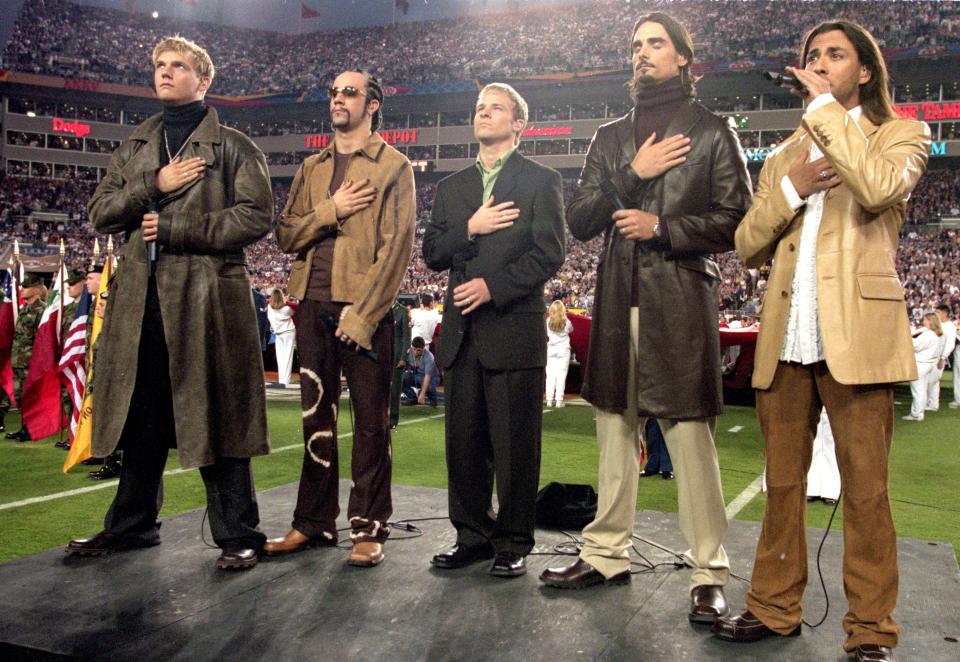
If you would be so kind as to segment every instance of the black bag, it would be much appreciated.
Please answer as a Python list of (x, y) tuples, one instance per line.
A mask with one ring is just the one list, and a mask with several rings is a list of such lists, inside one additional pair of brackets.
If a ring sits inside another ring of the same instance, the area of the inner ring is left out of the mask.
[(541, 528), (547, 528), (569, 530), (581, 530), (595, 518), (597, 512), (598, 498), (597, 493), (591, 485), (573, 484), (566, 484), (551, 482), (539, 491), (536, 498), (536, 525)]

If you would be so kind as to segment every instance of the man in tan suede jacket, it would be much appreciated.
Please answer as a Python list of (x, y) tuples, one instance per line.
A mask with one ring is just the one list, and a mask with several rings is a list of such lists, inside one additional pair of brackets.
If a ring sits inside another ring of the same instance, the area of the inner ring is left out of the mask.
[(347, 378), (355, 420), (352, 461), (352, 485), (348, 508), (353, 546), (348, 563), (367, 568), (383, 561), (383, 544), (390, 532), (387, 522), (391, 514), (391, 457), (388, 413), (391, 380), (394, 365), (392, 307), (410, 259), (415, 225), (414, 176), (406, 157), (386, 144), (378, 134), (383, 94), (379, 81), (367, 72), (347, 71), (338, 76), (329, 90), (334, 140), (329, 147), (305, 160), (298, 173), (275, 232), (281, 249), (297, 255), (288, 284), (288, 293), (302, 301), (296, 319), (300, 366), (305, 450), (297, 503), (291, 529), (284, 537), (267, 541), (264, 552), (275, 556), (315, 546), (337, 544), (338, 489), (337, 422), (341, 370)]
[(898, 590), (896, 539), (887, 489), (889, 453), (893, 428), (893, 383), (913, 379), (916, 372), (902, 289), (894, 266), (899, 236), (909, 195), (926, 168), (930, 133), (925, 124), (896, 118), (890, 103), (885, 65), (874, 40), (861, 26), (842, 20), (821, 24), (805, 37), (801, 60), (804, 69), (787, 68), (805, 88), (797, 93), (808, 103), (800, 128), (764, 163), (753, 205), (736, 231), (737, 254), (751, 268), (774, 258), (761, 320), (753, 382), (757, 391), (757, 413), (764, 436), (768, 498), (745, 613), (717, 620), (713, 631), (723, 639), (740, 642), (800, 634), (802, 595), (807, 582), (805, 487), (815, 431), (822, 405), (829, 413), (843, 485), (844, 587), (849, 607), (843, 619), (846, 653), (860, 661), (890, 660), (900, 629), (892, 617)]

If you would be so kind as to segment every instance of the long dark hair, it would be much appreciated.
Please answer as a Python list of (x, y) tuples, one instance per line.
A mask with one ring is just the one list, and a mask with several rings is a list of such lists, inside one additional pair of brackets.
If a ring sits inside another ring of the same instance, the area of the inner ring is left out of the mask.
[[(694, 48), (692, 39), (684, 26), (669, 14), (662, 12), (652, 12), (638, 18), (630, 35), (631, 45), (634, 36), (641, 25), (647, 22), (659, 23), (667, 33), (676, 51), (687, 59), (687, 63), (680, 68), (680, 83), (690, 97), (694, 97), (696, 93), (695, 84), (700, 79), (692, 74), (692, 68), (694, 60)], [(632, 80), (630, 86), (631, 96), (635, 95)]]
[(804, 37), (801, 48), (800, 67), (805, 67), (811, 42), (817, 35), (832, 31), (842, 31), (855, 47), (859, 61), (871, 71), (871, 79), (860, 87), (860, 101), (865, 115), (876, 125), (897, 118), (893, 108), (888, 86), (889, 80), (887, 69), (878, 45), (868, 31), (857, 23), (842, 19), (822, 23), (811, 30)]

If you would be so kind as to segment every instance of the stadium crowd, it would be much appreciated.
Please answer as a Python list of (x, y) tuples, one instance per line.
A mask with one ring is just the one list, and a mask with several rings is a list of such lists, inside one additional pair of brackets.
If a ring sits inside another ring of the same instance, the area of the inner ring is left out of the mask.
[[(335, 72), (359, 66), (368, 67), (393, 86), (491, 77), (504, 78), (608, 68), (625, 69), (625, 31), (637, 15), (661, 3), (605, 0), (574, 5), (526, 8), (511, 15), (484, 14), (456, 19), (399, 23), (393, 26), (295, 34), (262, 31), (164, 18), (145, 23), (141, 15), (58, 0), (35, 0), (25, 4), (3, 55), (2, 67), (21, 71), (143, 86), (151, 81), (146, 50), (162, 34), (181, 33), (205, 45), (219, 68), (214, 93), (235, 95), (313, 90), (328, 82)], [(692, 30), (699, 62), (739, 62), (761, 58), (796, 59), (797, 36), (819, 20), (841, 14), (868, 27), (883, 49), (933, 48), (956, 40), (960, 30), (960, 7), (955, 3), (933, 2), (777, 2), (692, 0), (671, 5), (670, 11)]]
[[(59, 180), (0, 175), (0, 245), (9, 245), (16, 237), (26, 249), (31, 244), (56, 246), (63, 237), (69, 263), (82, 265), (90, 262), (94, 235), (87, 220), (85, 206), (97, 183), (83, 180)], [(904, 231), (898, 258), (898, 270), (908, 293), (907, 297), (912, 319), (918, 319), (942, 300), (957, 309), (960, 305), (960, 236), (956, 230), (928, 233), (908, 225)], [(592, 309), (597, 266), (603, 246), (602, 236), (584, 244), (567, 235), (567, 259), (560, 271), (545, 285), (546, 300), (561, 299), (569, 309)], [(719, 289), (720, 310), (750, 316), (758, 314), (765, 288), (765, 271), (746, 270), (733, 252), (717, 256), (722, 278)], [(921, 224), (944, 215), (957, 215), (960, 169), (941, 169), (928, 172), (917, 187), (908, 207), (908, 216), (912, 224)], [(435, 183), (417, 183), (417, 228), (412, 259), (401, 292), (441, 296), (446, 288), (446, 275), (428, 270), (419, 251), (423, 233), (430, 218), (436, 187)], [(269, 235), (247, 249), (247, 262), (257, 286), (265, 291), (285, 287), (292, 257), (281, 252), (273, 236)], [(289, 184), (273, 183), (275, 217), (279, 217), (289, 193)], [(31, 220), (32, 211), (54, 211), (64, 213), (68, 220), (57, 222)], [(563, 181), (565, 199), (569, 200), (576, 186), (576, 180), (567, 179)], [(120, 235), (114, 238), (118, 246), (123, 242)], [(100, 236), (101, 246), (105, 248), (106, 237)]]

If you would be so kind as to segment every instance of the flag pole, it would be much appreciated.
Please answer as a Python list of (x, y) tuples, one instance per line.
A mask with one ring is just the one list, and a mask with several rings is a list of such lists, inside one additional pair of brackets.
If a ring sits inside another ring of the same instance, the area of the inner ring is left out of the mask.
[(17, 239), (14, 239), (14, 246), (13, 283), (14, 281), (13, 303), (14, 321), (16, 322), (19, 311), (20, 287), (20, 280), (19, 276), (20, 270), (20, 254), (19, 243)]
[[(64, 309), (64, 293), (65, 279), (64, 274), (65, 246), (63, 238), (61, 236), (59, 247), (59, 261), (58, 276), (60, 280), (60, 287), (59, 308), (56, 327), (56, 331), (58, 343), (62, 351), (63, 340), (62, 333)], [(62, 406), (61, 402), (61, 415), (58, 427), (59, 429), (59, 442), (62, 444), (64, 440), (64, 432)]]

